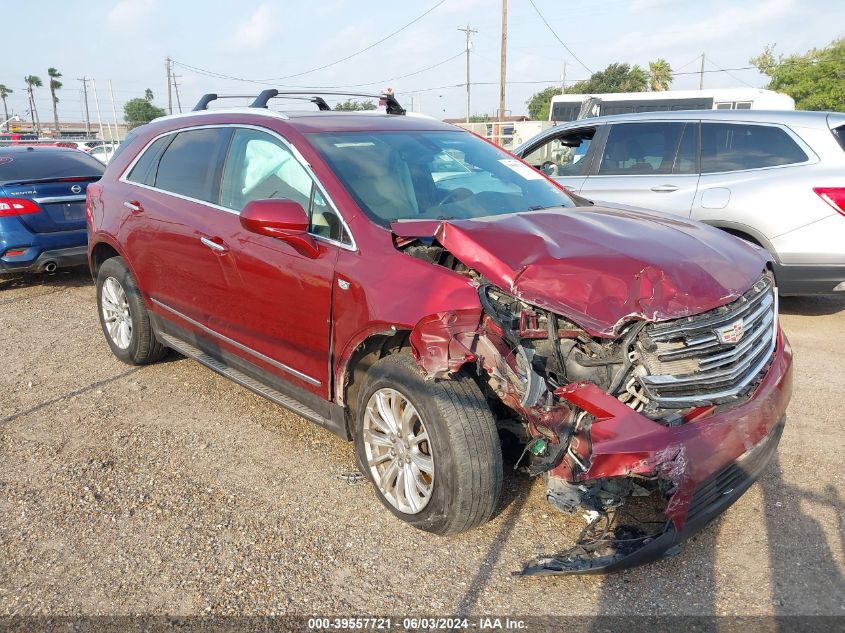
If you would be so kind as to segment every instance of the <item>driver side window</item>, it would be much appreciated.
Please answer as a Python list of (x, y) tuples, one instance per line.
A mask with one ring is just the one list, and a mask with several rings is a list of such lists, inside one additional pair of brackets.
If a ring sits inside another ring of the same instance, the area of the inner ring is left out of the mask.
[(276, 138), (258, 130), (242, 128), (235, 130), (223, 174), (220, 195), (220, 205), (239, 211), (250, 201), (262, 199), (285, 198), (299, 203), (308, 214), (311, 234), (338, 241), (343, 241), (344, 233), (340, 219), (321, 194), (313, 180), (304, 167), (294, 156), (287, 147)]
[(586, 156), (595, 133), (595, 129), (582, 129), (564, 135), (553, 137), (523, 156), (523, 160), (550, 177), (577, 176), (584, 174), (587, 166)]

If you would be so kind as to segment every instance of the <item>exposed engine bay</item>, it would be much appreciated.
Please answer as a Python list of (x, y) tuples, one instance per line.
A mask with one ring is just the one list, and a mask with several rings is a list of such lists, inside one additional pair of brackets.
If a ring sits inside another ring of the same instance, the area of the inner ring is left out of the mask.
[(475, 363), (477, 376), (486, 377), (487, 396), (502, 427), (520, 434), (525, 448), (516, 466), (545, 479), (547, 501), (560, 512), (583, 514), (588, 524), (573, 547), (557, 555), (528, 563), (522, 573), (594, 573), (617, 568), (624, 559), (635, 559), (649, 544), (681, 532), (695, 489), (683, 445), (669, 443), (650, 454), (638, 453), (623, 460), (603, 460), (594, 447), (599, 440), (614, 441), (593, 430), (608, 427), (609, 418), (634, 437), (682, 426), (742, 403), (761, 381), (773, 355), (777, 339), (776, 294), (772, 277), (765, 271), (747, 292), (725, 305), (699, 315), (659, 322), (633, 318), (620, 325), (615, 336), (596, 337), (567, 317), (529, 303), (491, 283), (484, 275), (464, 265), (436, 240), (398, 240), (397, 249), (468, 276), (477, 287), (481, 311), (437, 315), (411, 332), (411, 343), (421, 368), (432, 379), (443, 379), (467, 362)]

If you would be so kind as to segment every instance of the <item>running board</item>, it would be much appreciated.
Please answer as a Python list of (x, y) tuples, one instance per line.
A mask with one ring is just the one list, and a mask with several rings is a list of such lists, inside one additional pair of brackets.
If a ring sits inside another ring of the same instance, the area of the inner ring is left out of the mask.
[(157, 336), (165, 345), (215, 371), (242, 386), (308, 420), (328, 428), (333, 428), (332, 423), (316, 411), (294, 399), (270, 387), (217, 359), (188, 343), (171, 335), (158, 331)]

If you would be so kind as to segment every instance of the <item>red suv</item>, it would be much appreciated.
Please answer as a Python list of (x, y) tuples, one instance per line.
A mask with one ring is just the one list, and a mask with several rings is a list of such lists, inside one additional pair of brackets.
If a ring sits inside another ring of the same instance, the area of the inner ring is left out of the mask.
[[(577, 573), (613, 570), (657, 559), (734, 502), (755, 480), (777, 449), (791, 392), (791, 350), (778, 324), (776, 290), (765, 251), (693, 220), (629, 209), (602, 208), (574, 196), (522, 161), (473, 134), (429, 118), (405, 114), (392, 95), (382, 95), (383, 112), (331, 113), (320, 95), (309, 95), (317, 111), (277, 113), (266, 108), (270, 97), (295, 96), (268, 89), (249, 107), (207, 110), (215, 95), (205, 96), (194, 112), (162, 118), (133, 131), (117, 151), (101, 181), (88, 187), (89, 254), (105, 338), (115, 356), (130, 364), (154, 363), (169, 347), (354, 442), (361, 472), (371, 479), (378, 499), (401, 520), (437, 534), (457, 533), (486, 522), (497, 507), (503, 478), (500, 436), (517, 436), (525, 447), (518, 463), (544, 479), (550, 505), (567, 512), (587, 510), (588, 526), (575, 548), (528, 563), (524, 573)], [(651, 498), (661, 518), (636, 525), (620, 507), (642, 502)]]

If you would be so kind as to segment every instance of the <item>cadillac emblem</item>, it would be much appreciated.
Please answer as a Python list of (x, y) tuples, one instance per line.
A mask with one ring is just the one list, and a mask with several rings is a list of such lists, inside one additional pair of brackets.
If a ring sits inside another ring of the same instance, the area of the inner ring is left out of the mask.
[(736, 344), (742, 337), (744, 333), (744, 324), (742, 319), (741, 319), (733, 323), (716, 329), (715, 332), (721, 344)]

